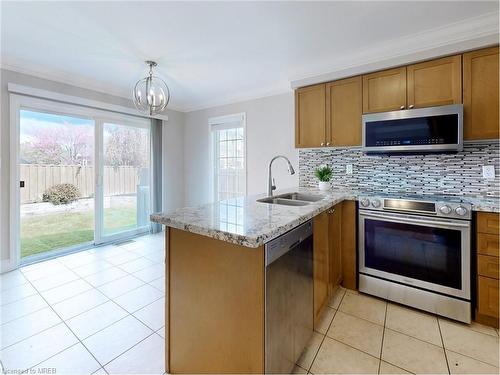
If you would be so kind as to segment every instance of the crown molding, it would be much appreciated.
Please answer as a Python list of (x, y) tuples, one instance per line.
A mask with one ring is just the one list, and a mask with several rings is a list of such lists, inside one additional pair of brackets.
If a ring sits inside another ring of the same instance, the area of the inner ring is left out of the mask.
[[(115, 85), (110, 84), (78, 75), (71, 74), (60, 70), (55, 70), (43, 67), (8, 57), (2, 56), (0, 63), (0, 68), (22, 74), (32, 76), (36, 78), (43, 79), (72, 86), (79, 88), (88, 90), (125, 99), (131, 100), (132, 91), (126, 90)], [(178, 111), (182, 112), (178, 107), (169, 105), (168, 110)]]
[(440, 27), (427, 30), (414, 34), (375, 44), (371, 47), (356, 51), (348, 55), (348, 57), (339, 59), (327, 69), (322, 72), (312, 72), (291, 80), (290, 85), (292, 89), (374, 71), (407, 64), (434, 58), (498, 44), (499, 40), (499, 12), (494, 12), (467, 19)]
[(186, 113), (228, 105), (231, 105), (241, 103), (252, 100), (264, 99), (265, 98), (284, 94), (291, 93), (292, 91), (285, 82), (285, 85), (280, 85), (284, 87), (276, 88), (276, 87), (259, 90), (248, 92), (244, 94), (235, 96), (227, 96), (223, 98), (216, 100), (207, 101), (203, 102), (196, 106), (183, 108), (182, 112)]

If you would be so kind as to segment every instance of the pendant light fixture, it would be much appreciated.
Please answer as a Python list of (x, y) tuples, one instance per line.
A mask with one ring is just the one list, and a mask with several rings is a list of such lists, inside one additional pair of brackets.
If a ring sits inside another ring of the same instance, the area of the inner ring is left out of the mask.
[(170, 92), (168, 87), (164, 80), (163, 80), (157, 76), (153, 75), (153, 68), (157, 66), (156, 62), (147, 60), (146, 63), (149, 67), (149, 75), (140, 80), (135, 84), (133, 92), (133, 100), (135, 105), (138, 110), (151, 116), (152, 116), (161, 112), (167, 107), (170, 99)]

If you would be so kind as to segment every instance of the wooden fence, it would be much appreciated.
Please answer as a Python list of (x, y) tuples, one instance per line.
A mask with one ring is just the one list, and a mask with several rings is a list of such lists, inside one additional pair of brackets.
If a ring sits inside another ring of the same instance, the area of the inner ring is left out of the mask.
[[(41, 202), (43, 193), (50, 187), (62, 183), (70, 183), (75, 185), (79, 190), (83, 198), (93, 197), (95, 193), (95, 173), (94, 166), (64, 165), (20, 164), (20, 180), (25, 182), (25, 187), (20, 189), (21, 204), (28, 203)], [(139, 180), (139, 176), (140, 168), (128, 166), (110, 167), (105, 166), (103, 178), (104, 196), (114, 195), (131, 194), (136, 193)]]

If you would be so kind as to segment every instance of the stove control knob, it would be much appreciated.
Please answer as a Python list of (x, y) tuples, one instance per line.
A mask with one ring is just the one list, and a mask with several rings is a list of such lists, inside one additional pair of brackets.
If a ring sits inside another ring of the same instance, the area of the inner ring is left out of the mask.
[(467, 214), (467, 209), (465, 208), (466, 207), (460, 206), (455, 209), (455, 213), (460, 216), (463, 216)]
[(381, 204), (380, 200), (376, 199), (371, 202), (371, 203), (374, 208), (377, 208), (381, 206)]
[(369, 199), (365, 198), (363, 198), (360, 202), (363, 207), (368, 207), (370, 203)]
[(444, 205), (440, 207), (439, 210), (442, 214), (446, 214), (446, 215), (451, 213), (452, 211), (451, 207), (447, 205)]

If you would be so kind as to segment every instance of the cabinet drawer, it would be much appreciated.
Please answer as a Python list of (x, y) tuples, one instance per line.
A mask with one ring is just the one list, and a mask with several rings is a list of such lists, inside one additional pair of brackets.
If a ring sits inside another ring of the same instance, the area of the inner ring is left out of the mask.
[(499, 215), (495, 213), (489, 213), (479, 212), (477, 215), (477, 232), (481, 233), (485, 233), (498, 235), (500, 234), (499, 225)]
[(499, 259), (498, 257), (482, 255), (478, 255), (478, 274), (482, 276), (498, 279), (499, 277)]
[(498, 280), (481, 276), (478, 276), (478, 313), (489, 316), (498, 318), (499, 314), (499, 293)]
[(495, 235), (482, 233), (477, 233), (477, 253), (480, 254), (494, 256), (499, 257), (499, 236)]

